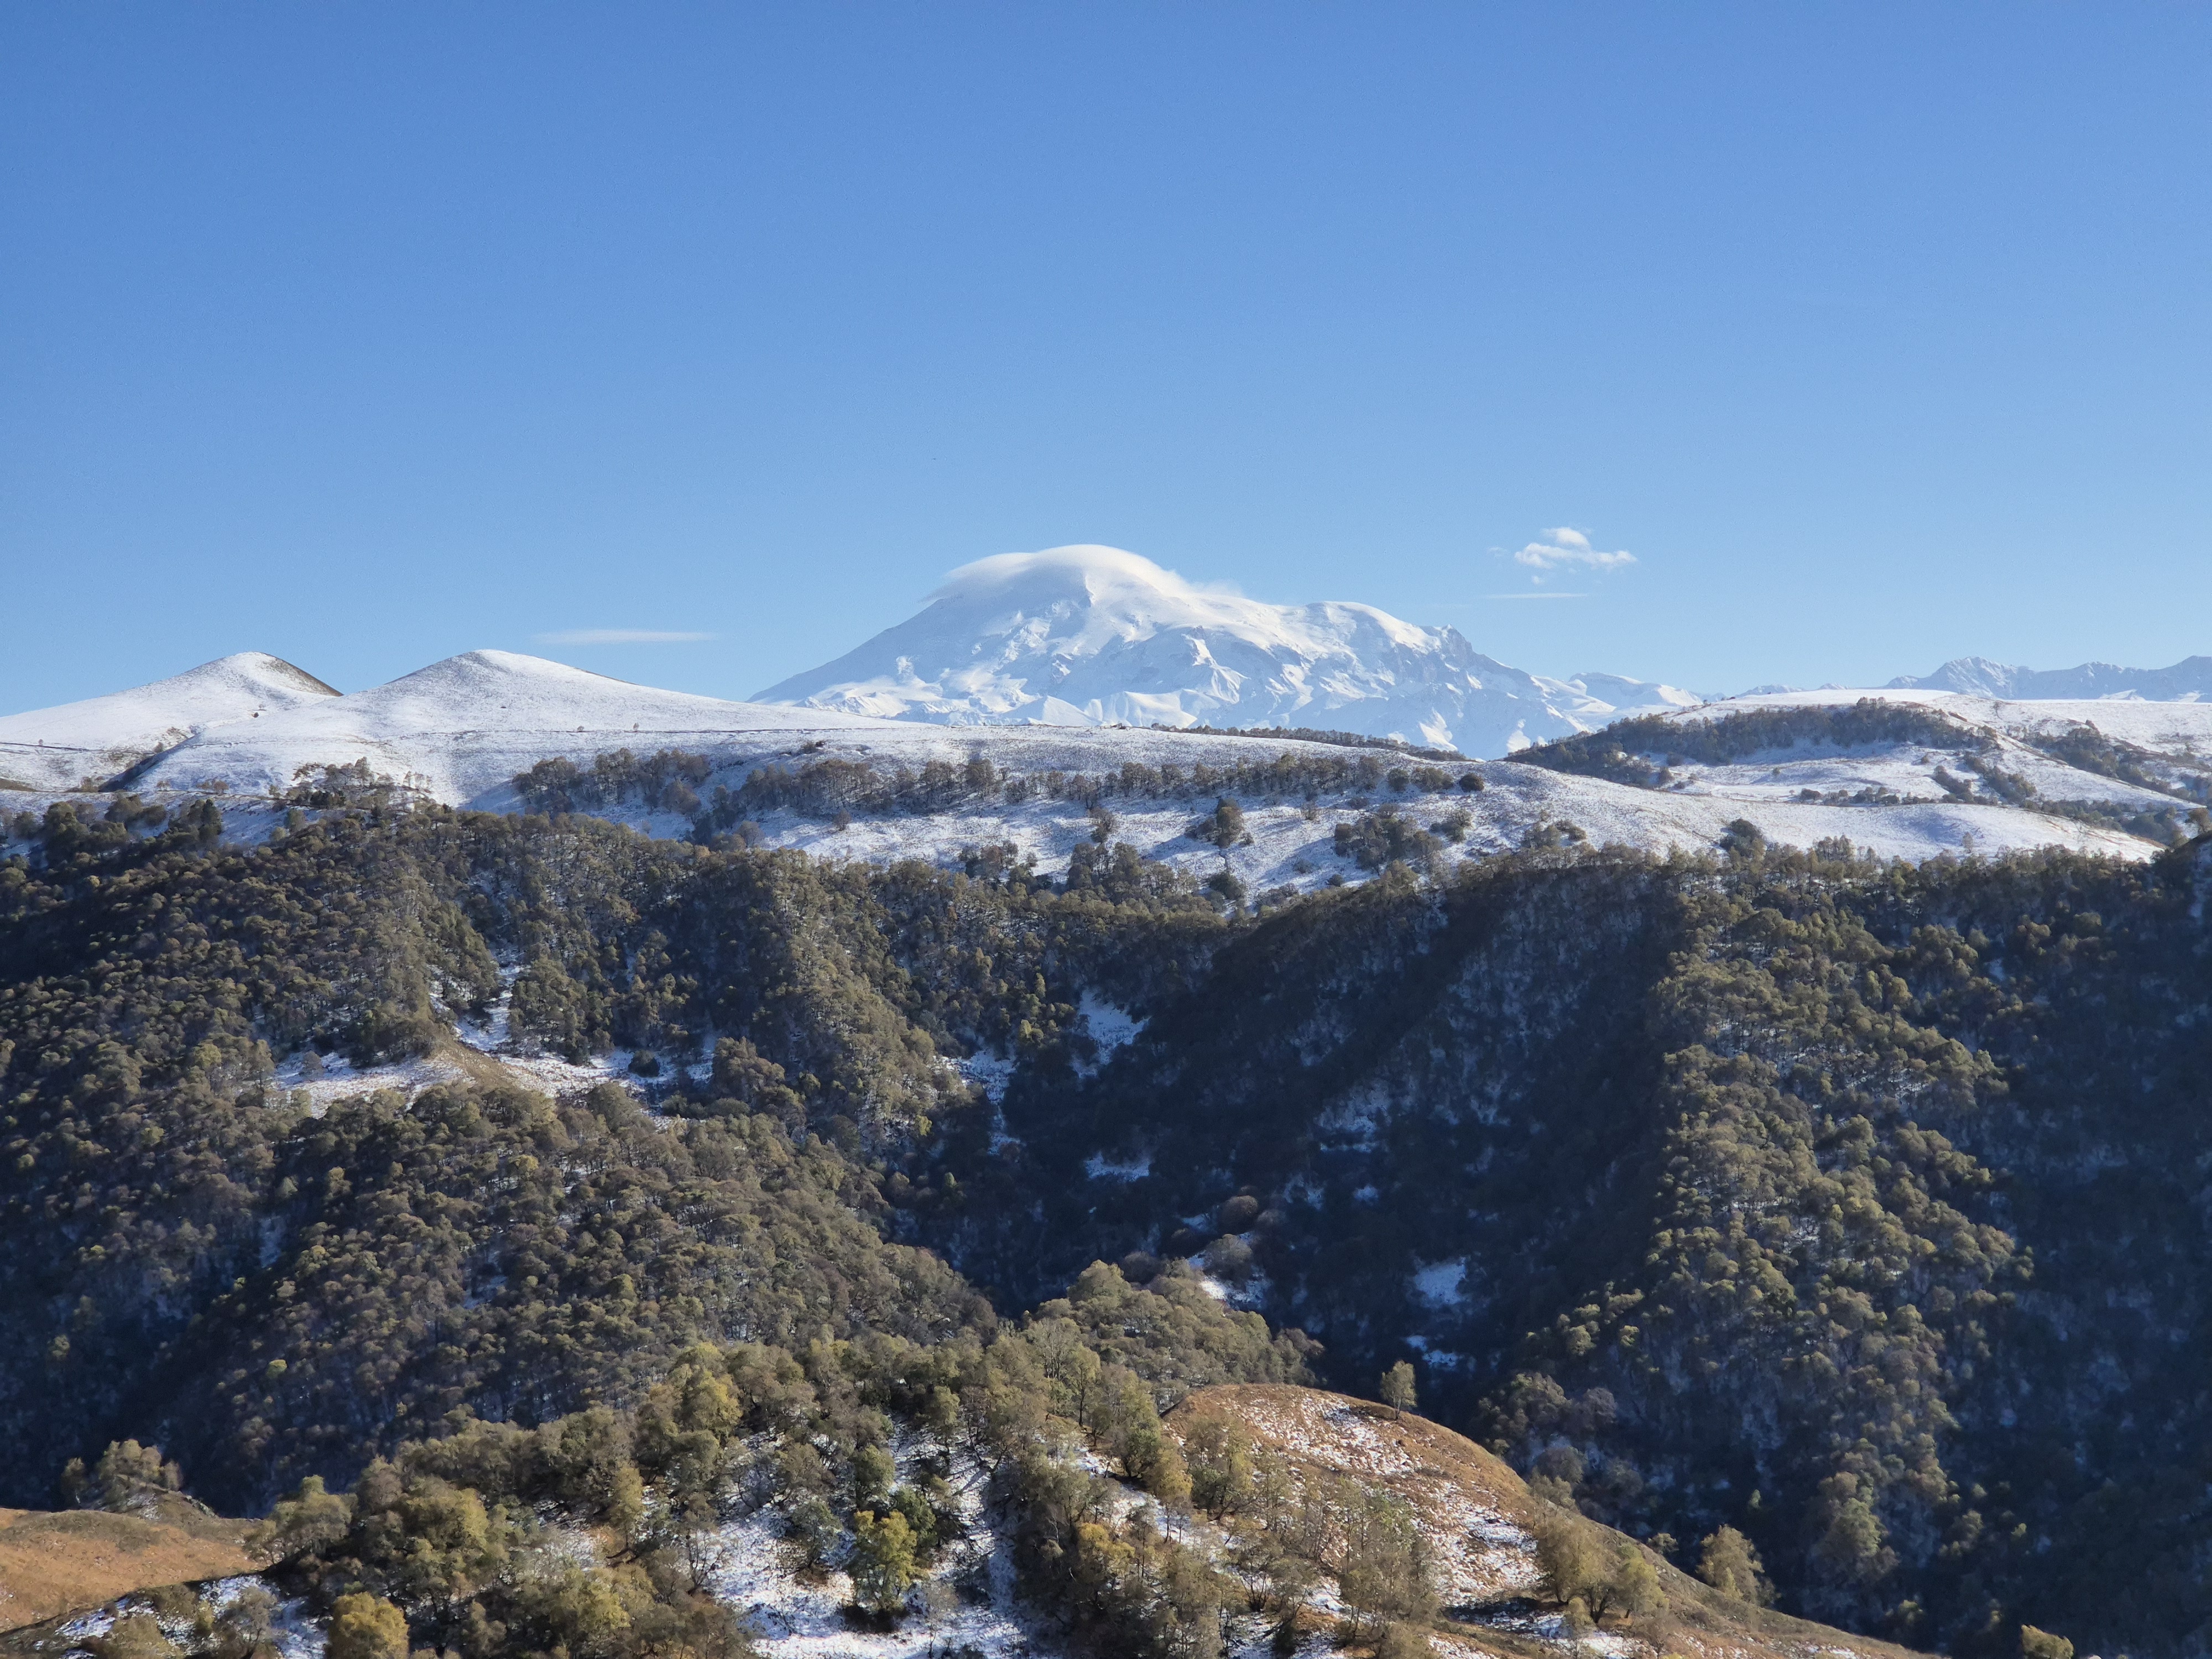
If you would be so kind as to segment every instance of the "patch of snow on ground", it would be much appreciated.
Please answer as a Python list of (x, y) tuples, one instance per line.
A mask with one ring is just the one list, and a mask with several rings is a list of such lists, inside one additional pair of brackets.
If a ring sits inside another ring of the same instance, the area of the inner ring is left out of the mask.
[(1002, 1573), (995, 1558), (1007, 1547), (987, 1528), (976, 1528), (933, 1577), (965, 1585), (947, 1614), (933, 1622), (921, 1611), (909, 1611), (897, 1628), (885, 1633), (854, 1629), (843, 1612), (852, 1595), (850, 1579), (833, 1570), (810, 1582), (792, 1571), (780, 1513), (771, 1508), (716, 1529), (715, 1559), (707, 1580), (712, 1595), (735, 1610), (753, 1631), (760, 1650), (772, 1659), (911, 1659), (971, 1651), (988, 1659), (1025, 1659), (1039, 1651), (1006, 1608), (1011, 1590), (1011, 1559)]
[(1266, 1306), (1270, 1284), (1268, 1277), (1257, 1272), (1251, 1273), (1241, 1285), (1206, 1271), (1199, 1259), (1193, 1259), (1189, 1264), (1200, 1286), (1208, 1295), (1229, 1306), (1244, 1310), (1262, 1310)]
[[(325, 1659), (327, 1646), (326, 1632), (301, 1598), (288, 1598), (264, 1576), (252, 1573), (210, 1581), (199, 1587), (198, 1602), (218, 1616), (250, 1590), (260, 1590), (270, 1596), (270, 1640), (282, 1659)], [(153, 1617), (170, 1640), (189, 1649), (198, 1639), (193, 1616), (160, 1613), (143, 1592), (134, 1592), (106, 1605), (71, 1617), (58, 1629), (74, 1644), (94, 1644), (111, 1632), (121, 1617), (143, 1613)]]
[(1445, 1306), (1457, 1302), (1468, 1265), (1464, 1257), (1431, 1265), (1422, 1268), (1413, 1276), (1412, 1281), (1417, 1296), (1430, 1306)]
[(499, 969), (501, 990), (483, 1021), (463, 1020), (457, 1023), (457, 1033), (461, 1042), (484, 1053), (495, 1054), (507, 1048), (512, 1040), (511, 1017), (514, 984), (521, 973), (521, 963), (501, 964)]
[(1014, 1060), (980, 1049), (975, 1054), (951, 1061), (951, 1065), (963, 1078), (981, 1088), (987, 1098), (994, 1104), (1003, 1098), (1006, 1087), (1016, 1068)]
[(992, 1110), (990, 1127), (990, 1149), (994, 1155), (1011, 1146), (1019, 1146), (1020, 1139), (1006, 1133), (1001, 1103), (1016, 1066), (1014, 1061), (983, 1049), (971, 1056), (939, 1062), (981, 1091)]
[(1534, 1638), (1574, 1652), (1603, 1655), (1607, 1659), (1648, 1659), (1653, 1650), (1647, 1643), (1621, 1632), (1594, 1630), (1578, 1639), (1568, 1637), (1563, 1613), (1526, 1613), (1502, 1615), (1488, 1621), (1492, 1627)]
[(118, 1620), (116, 1613), (112, 1608), (103, 1607), (71, 1619), (59, 1626), (59, 1632), (75, 1642), (88, 1642), (105, 1637), (112, 1630)]
[(637, 1080), (628, 1069), (634, 1053), (626, 1049), (616, 1049), (605, 1055), (595, 1055), (586, 1063), (578, 1064), (553, 1054), (526, 1055), (502, 1054), (496, 1056), (503, 1068), (530, 1080), (550, 1093), (559, 1095), (611, 1082), (634, 1093), (641, 1092)]
[(336, 1101), (385, 1091), (397, 1091), (410, 1101), (428, 1089), (464, 1077), (463, 1069), (451, 1061), (434, 1057), (416, 1057), (360, 1069), (342, 1055), (324, 1057), (320, 1077), (306, 1076), (304, 1054), (276, 1069), (274, 1081), (293, 1097), (305, 1096), (308, 1111), (320, 1118)]
[(1098, 997), (1095, 992), (1086, 989), (1081, 994), (1077, 1009), (1086, 1030), (1097, 1048), (1097, 1063), (1103, 1065), (1115, 1050), (1133, 1042), (1146, 1023)]
[(249, 1589), (259, 1589), (276, 1597), (276, 1603), (270, 1615), (270, 1636), (282, 1659), (324, 1659), (327, 1648), (327, 1628), (314, 1618), (304, 1598), (284, 1598), (269, 1580), (255, 1574), (216, 1581), (206, 1588), (206, 1599), (218, 1614)]
[(1388, 1115), (1391, 1103), (1380, 1086), (1370, 1085), (1357, 1091), (1324, 1112), (1315, 1125), (1325, 1147), (1331, 1152), (1354, 1152), (1371, 1149), (1375, 1145), (1382, 1119)]
[[(513, 987), (521, 970), (519, 964), (501, 967), (501, 992), (483, 1020), (460, 1018), (454, 1024), (457, 1038), (468, 1047), (498, 1060), (503, 1070), (556, 1096), (612, 1082), (635, 1094), (644, 1092), (639, 1081), (629, 1070), (635, 1051), (617, 1048), (580, 1064), (545, 1053), (523, 1052), (525, 1045), (513, 1033), (511, 1020)], [(693, 1077), (711, 1075), (711, 1062), (705, 1070), (691, 1067)]]
[(1086, 1158), (1085, 1167), (1090, 1179), (1128, 1182), (1146, 1178), (1152, 1171), (1152, 1156), (1148, 1152), (1125, 1161), (1109, 1160), (1103, 1153), (1095, 1153)]

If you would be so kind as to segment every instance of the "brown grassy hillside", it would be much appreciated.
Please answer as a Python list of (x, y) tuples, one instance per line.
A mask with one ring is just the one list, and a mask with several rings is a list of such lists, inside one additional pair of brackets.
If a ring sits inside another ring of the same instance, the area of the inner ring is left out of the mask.
[(0, 1510), (0, 1631), (15, 1630), (74, 1610), (101, 1605), (129, 1592), (250, 1571), (260, 1564), (242, 1546), (244, 1526), (178, 1503), (152, 1516), (91, 1510), (51, 1512)]
[[(1608, 1556), (1618, 1554), (1626, 1538), (1540, 1499), (1507, 1465), (1467, 1438), (1414, 1415), (1395, 1416), (1387, 1407), (1339, 1395), (1287, 1385), (1232, 1385), (1200, 1390), (1171, 1413), (1167, 1425), (1181, 1436), (1200, 1416), (1218, 1416), (1239, 1425), (1255, 1443), (1280, 1453), (1302, 1483), (1346, 1478), (1365, 1487), (1384, 1487), (1412, 1506), (1431, 1545), (1432, 1572), (1443, 1610), (1429, 1633), (1437, 1651), (1550, 1659), (1577, 1646), (1559, 1635), (1557, 1604), (1540, 1558), (1537, 1534), (1563, 1526), (1586, 1528)], [(1580, 1648), (1615, 1659), (1911, 1659), (1909, 1650), (1792, 1618), (1723, 1595), (1648, 1550), (1634, 1545), (1655, 1567), (1667, 1605), (1664, 1611), (1632, 1620), (1608, 1619)]]

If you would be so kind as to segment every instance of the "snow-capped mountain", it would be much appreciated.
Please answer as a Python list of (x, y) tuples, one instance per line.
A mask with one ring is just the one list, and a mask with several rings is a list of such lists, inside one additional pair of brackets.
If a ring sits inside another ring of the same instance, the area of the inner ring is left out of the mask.
[(340, 696), (335, 689), (285, 660), (260, 652), (234, 654), (146, 685), (73, 703), (0, 718), (0, 775), (40, 788), (67, 788), (89, 778), (96, 784), (149, 755), (228, 723), (263, 720), (291, 710), (331, 702)]
[(1698, 698), (1671, 687), (1603, 674), (1560, 680), (1529, 674), (1479, 653), (1455, 629), (1418, 627), (1369, 605), (1345, 603), (1277, 605), (1195, 585), (1133, 553), (1085, 544), (987, 558), (956, 571), (920, 613), (836, 659), (760, 691), (756, 699), (894, 720), (962, 725), (1300, 726), (1346, 731), (1492, 756), (1642, 713), (1694, 705)]
[[(282, 826), (302, 776), (356, 763), (427, 799), (497, 812), (526, 805), (518, 776), (549, 759), (592, 770), (601, 756), (676, 750), (705, 764), (695, 802), (649, 806), (640, 798), (606, 798), (587, 807), (663, 836), (696, 833), (699, 805), (763, 774), (786, 779), (826, 768), (835, 797), (804, 801), (777, 783), (743, 804), (751, 839), (836, 858), (960, 865), (977, 846), (1013, 846), (1054, 874), (1095, 836), (1091, 803), (1109, 795), (1118, 836), (1145, 857), (1208, 880), (1224, 866), (1223, 850), (1186, 832), (1224, 776), (1237, 775), (1254, 842), (1234, 852), (1235, 874), (1256, 890), (1308, 888), (1364, 873), (1347, 862), (1334, 833), (1376, 810), (1401, 807), (1468, 856), (1514, 848), (1565, 823), (1594, 843), (1698, 852), (1746, 818), (1773, 842), (1804, 847), (1838, 835), (1886, 857), (2055, 845), (2142, 858), (2159, 846), (2121, 826), (1957, 793), (1942, 784), (1916, 744), (1895, 752), (1761, 756), (1740, 766), (1691, 767), (1666, 791), (1493, 759), (1444, 767), (1400, 764), (1383, 750), (1128, 726), (884, 720), (833, 709), (726, 701), (635, 684), (533, 657), (487, 649), (453, 657), (386, 684), (341, 696), (275, 658), (234, 659), (112, 697), (7, 718), (0, 766), (0, 846), (60, 800), (97, 812), (103, 782), (171, 808), (198, 796), (219, 796), (230, 835), (251, 842)], [(2212, 702), (1995, 702), (1948, 690), (1800, 693), (1675, 713), (1687, 720), (1759, 702), (1833, 702), (1869, 695), (1937, 706), (1997, 736), (2096, 718), (2106, 737), (2191, 763), (2212, 744)], [(2031, 775), (2039, 798), (2172, 811), (2175, 796), (2049, 763), (2014, 742), (2005, 745), (2004, 770)], [(1364, 625), (1434, 638), (1366, 611)], [(990, 763), (988, 782), (969, 783), (976, 761)]]
[[(619, 746), (714, 746), (732, 737), (774, 743), (793, 732), (871, 728), (878, 724), (833, 712), (765, 707), (642, 686), (536, 657), (482, 649), (450, 658), (385, 684), (343, 696), (330, 693), (247, 719), (209, 722), (131, 757), (144, 783), (189, 789), (216, 779), (233, 791), (282, 793), (300, 767), (368, 762), (374, 771), (455, 802), (475, 800), (540, 758), (575, 754), (583, 759)], [(43, 736), (65, 708), (14, 716), (7, 725)], [(100, 702), (121, 703), (161, 690), (157, 685)]]
[(1950, 690), (1996, 699), (2015, 701), (2131, 699), (2154, 702), (2190, 702), (2212, 696), (2212, 656), (2198, 655), (2162, 669), (2139, 669), (2093, 662), (2063, 670), (2036, 670), (1976, 657), (1955, 658), (1926, 677), (1899, 677), (1887, 683), (1887, 689)]
[[(88, 720), (84, 709), (132, 710), (162, 688), (143, 687), (106, 700), (9, 717), (9, 728), (24, 739), (9, 756), (54, 751), (82, 759), (85, 749), (55, 750), (57, 732), (99, 748), (106, 781), (126, 770), (128, 787), (142, 792), (220, 793), (239, 805), (280, 798), (306, 769), (366, 762), (371, 772), (447, 803), (503, 810), (514, 805), (514, 777), (541, 760), (562, 758), (588, 768), (597, 756), (625, 748), (641, 753), (668, 748), (703, 755), (736, 777), (758, 763), (790, 763), (806, 755), (880, 766), (961, 765), (983, 750), (1012, 772), (1082, 771), (1127, 763), (1226, 765), (1255, 752), (1249, 739), (1189, 733), (1040, 726), (956, 729), (936, 724), (884, 721), (829, 708), (730, 701), (636, 684), (533, 656), (489, 649), (461, 653), (380, 686), (180, 729), (175, 723), (154, 730), (144, 719)], [(48, 793), (72, 789), (85, 769), (79, 764), (64, 781), (36, 786)], [(1287, 742), (1279, 747), (1341, 757), (1342, 750)]]

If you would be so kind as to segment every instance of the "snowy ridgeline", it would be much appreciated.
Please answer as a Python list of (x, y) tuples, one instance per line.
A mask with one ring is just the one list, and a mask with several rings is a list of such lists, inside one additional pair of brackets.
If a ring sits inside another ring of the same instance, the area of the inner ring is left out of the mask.
[[(0, 777), (41, 789), (115, 777), (163, 750), (197, 746), (191, 764), (250, 790), (264, 787), (257, 763), (333, 763), (363, 758), (392, 776), (418, 774), (441, 799), (467, 799), (518, 768), (499, 765), (557, 733), (763, 733), (920, 724), (956, 727), (1301, 728), (1358, 733), (1492, 758), (1633, 718), (1723, 704), (1668, 684), (1612, 673), (1533, 674), (1483, 653), (1453, 628), (1419, 626), (1360, 603), (1271, 604), (1187, 580), (1133, 553), (1093, 545), (986, 558), (955, 572), (915, 615), (832, 661), (738, 702), (656, 690), (502, 651), (474, 651), (349, 696), (265, 653), (243, 653), (131, 690), (0, 719)], [(1872, 695), (2011, 710), (2018, 718), (2120, 719), (2119, 705), (2212, 708), (2212, 657), (2153, 671), (2095, 664), (2048, 673), (1962, 657), (1925, 678), (1901, 678)], [(1831, 687), (1814, 693), (1765, 691), (1844, 702), (1868, 693)]]
[[(1217, 793), (1099, 798), (1109, 842), (1205, 882), (1227, 873), (1250, 896), (1361, 882), (1374, 874), (1377, 830), (1428, 836), (1424, 856), (1437, 869), (1534, 845), (1621, 846), (1660, 854), (1713, 850), (1738, 821), (1750, 822), (1770, 843), (1808, 848), (1841, 838), (1866, 854), (1911, 860), (2056, 847), (2140, 860), (2160, 850), (2156, 843), (2110, 825), (1984, 799), (1954, 799), (1929, 775), (1936, 764), (1899, 754), (1700, 770), (1679, 788), (1661, 793), (1509, 763), (1453, 763), (1443, 789), (1337, 788), (1315, 796), (1238, 794), (1243, 834), (1226, 848), (1188, 832), (1216, 806)], [(751, 843), (882, 866), (910, 859), (959, 869), (978, 856), (1062, 878), (1079, 849), (1097, 846), (1103, 820), (1077, 790), (1010, 801), (1003, 791), (927, 810), (767, 808), (727, 826)], [(220, 797), (229, 838), (258, 842), (286, 820), (282, 797), (225, 789)], [(621, 799), (574, 808), (664, 838), (694, 836), (698, 816)], [(1083, 757), (1106, 774), (1128, 754), (1160, 754), (1138, 734), (1099, 732)], [(198, 796), (205, 781), (163, 777), (139, 783), (143, 797), (173, 808)], [(800, 766), (826, 755), (869, 762), (893, 778), (903, 761), (826, 744), (809, 757), (781, 753), (769, 763)], [(705, 788), (738, 787), (762, 763), (749, 756), (710, 770)], [(2172, 808), (2172, 799), (2104, 780), (2100, 799)], [(483, 811), (529, 811), (510, 781), (465, 803)], [(35, 816), (65, 794), (37, 791), (0, 801)], [(1876, 805), (1802, 798), (1808, 789), (1824, 796), (1875, 791), (1894, 799)], [(1257, 744), (1245, 752), (1271, 758), (1286, 745)], [(1462, 776), (1479, 778), (1480, 791), (1461, 789)]]
[[(1336, 831), (1394, 808), (1412, 829), (1440, 836), (1443, 864), (1542, 841), (1697, 851), (1712, 848), (1735, 820), (1747, 820), (1771, 842), (1804, 848), (1839, 837), (1877, 855), (1909, 858), (2054, 846), (2140, 858), (2154, 842), (2067, 805), (2172, 811), (2176, 797), (2055, 759), (2021, 739), (2078, 724), (2200, 772), (2212, 752), (2212, 702), (2001, 703), (1946, 690), (1778, 694), (1669, 714), (1668, 724), (1751, 708), (1832, 706), (1867, 695), (1925, 705), (1988, 735), (2005, 770), (2034, 784), (2034, 798), (2013, 804), (1942, 772), (1958, 757), (1904, 743), (1834, 753), (1802, 748), (1680, 769), (1663, 792), (1499, 761), (1431, 763), (1392, 749), (1136, 728), (935, 725), (866, 719), (817, 709), (732, 703), (639, 687), (527, 657), (487, 652), (457, 658), (376, 690), (342, 697), (275, 658), (237, 658), (116, 697), (0, 720), (1, 826), (87, 784), (173, 804), (203, 793), (221, 797), (231, 836), (257, 840), (325, 768), (349, 767), (407, 795), (494, 811), (546, 805), (516, 788), (516, 778), (550, 762), (592, 777), (601, 756), (681, 754), (686, 771), (672, 790), (617, 788), (566, 804), (665, 836), (690, 835), (720, 788), (742, 801), (744, 833), (769, 845), (879, 863), (908, 857), (956, 866), (967, 849), (997, 846), (1055, 876), (1098, 830), (1093, 804), (1115, 815), (1110, 839), (1203, 878), (1229, 873), (1249, 894), (1363, 879), (1374, 862), (1340, 853)], [(1250, 839), (1221, 849), (1184, 834), (1221, 792), (1240, 799)], [(747, 796), (746, 782), (775, 771), (813, 784)]]

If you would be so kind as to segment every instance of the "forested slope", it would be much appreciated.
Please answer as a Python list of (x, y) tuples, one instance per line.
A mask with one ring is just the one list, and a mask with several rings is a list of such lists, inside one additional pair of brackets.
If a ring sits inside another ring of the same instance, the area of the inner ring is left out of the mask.
[[(1969, 1652), (2012, 1644), (2021, 1619), (2136, 1654), (2194, 1650), (2211, 1608), (2200, 1508), (2212, 1455), (2203, 1387), (2209, 992), (2202, 843), (2142, 869), (2066, 857), (1911, 866), (1771, 852), (1747, 836), (1716, 861), (1558, 849), (1486, 860), (1440, 884), (1407, 872), (1245, 915), (1106, 848), (1055, 884), (980, 853), (965, 875), (832, 866), (793, 854), (653, 842), (593, 820), (370, 810), (304, 813), (264, 848), (226, 846), (208, 805), (169, 822), (123, 798), (98, 822), (63, 808), (17, 833), (0, 894), (0, 1503), (48, 1504), (64, 1462), (128, 1436), (160, 1440), (196, 1493), (227, 1509), (263, 1509), (310, 1474), (350, 1484), (375, 1456), (478, 1419), (538, 1425), (600, 1407), (640, 1412), (685, 1364), (737, 1380), (710, 1460), (760, 1433), (818, 1440), (850, 1523), (860, 1458), (945, 1390), (1059, 1540), (1032, 1567), (1066, 1560), (1078, 1515), (1017, 1452), (1032, 1362), (1001, 1347), (1014, 1322), (1103, 1257), (1137, 1286), (1186, 1255), (1325, 1351), (1228, 1316), (1185, 1276), (1146, 1293), (1091, 1280), (1093, 1358), (1146, 1379), (1152, 1411), (1190, 1386), (1318, 1372), (1354, 1389), (1409, 1357), (1434, 1411), (1501, 1449), (1547, 1493), (1692, 1561), (1722, 1524), (1753, 1538), (1792, 1610)], [(422, 1092), (368, 1092), (319, 1115), (287, 1086), (310, 1051), (367, 1064), (447, 1048), (497, 1006), (518, 1044), (575, 1058), (633, 1051), (653, 1109), (611, 1084), (550, 1100), (485, 1066)], [(625, 1459), (680, 1508), (684, 1454), (624, 1419)], [(548, 1464), (465, 1484), (496, 1504), (573, 1480)], [(1101, 1427), (1143, 1463), (1141, 1411)], [(775, 1377), (805, 1379), (805, 1404), (781, 1419)], [(422, 1449), (397, 1466), (425, 1480), (459, 1480)], [(1125, 1047), (1099, 1043), (1116, 1009), (1142, 1022)], [(688, 1606), (675, 1569), (637, 1594)]]
[(1721, 866), (1591, 854), (1495, 861), (1441, 890), (1402, 878), (1282, 911), (1241, 934), (1095, 1079), (1018, 1077), (1006, 1102), (1023, 1163), (993, 1162), (999, 1200), (946, 1238), (961, 1259), (1049, 1277), (1086, 1253), (1200, 1251), (1258, 1304), (1325, 1341), (1329, 1376), (1354, 1387), (1401, 1356), (1418, 1364), (1428, 1399), (1589, 1513), (1632, 1530), (1689, 1540), (1726, 1522), (1754, 1535), (1799, 1610), (1917, 1641), (1970, 1646), (2021, 1614), (2138, 1651), (2198, 1642), (2211, 1607), (2200, 1498), (2212, 1459), (2202, 1376), (2211, 1077), (2202, 842), (2142, 872), (2067, 857), (1912, 866), (1741, 848)]

